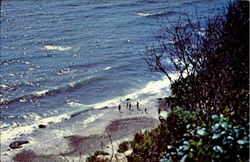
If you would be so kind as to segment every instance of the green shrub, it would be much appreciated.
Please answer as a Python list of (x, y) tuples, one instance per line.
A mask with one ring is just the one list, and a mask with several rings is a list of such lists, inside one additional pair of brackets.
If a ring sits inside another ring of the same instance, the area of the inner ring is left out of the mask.
[(118, 148), (117, 152), (122, 153), (126, 152), (130, 147), (131, 143), (131, 141), (126, 141), (122, 142), (119, 146), (119, 150)]
[(173, 145), (169, 145), (168, 148), (171, 148), (172, 151), (168, 152), (166, 150), (165, 158), (162, 158), (162, 161), (177, 159), (183, 161), (187, 160), (188, 161), (237, 161), (248, 160), (249, 156), (248, 157), (249, 143), (249, 133), (248, 129), (244, 129), (244, 127), (237, 126), (233, 126), (229, 118), (221, 114), (220, 116), (216, 115), (212, 115), (212, 121), (208, 124), (200, 125), (196, 127), (192, 127), (190, 124), (186, 125), (188, 135), (183, 137), (181, 141), (173, 143)]

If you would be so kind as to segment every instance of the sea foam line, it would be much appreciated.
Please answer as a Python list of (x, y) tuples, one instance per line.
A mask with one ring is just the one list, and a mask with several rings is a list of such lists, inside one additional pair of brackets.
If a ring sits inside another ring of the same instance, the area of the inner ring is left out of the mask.
[[(8, 144), (8, 143), (12, 142), (12, 140), (22, 134), (28, 134), (32, 133), (35, 129), (37, 129), (39, 124), (49, 125), (47, 124), (52, 123), (58, 123), (62, 121), (63, 120), (69, 119), (71, 117), (67, 114), (62, 114), (62, 115), (50, 117), (38, 120), (36, 120), (34, 124), (29, 125), (14, 127), (9, 127), (7, 130), (1, 131), (1, 140)], [(3, 126), (7, 126), (3, 124), (3, 125), (1, 124), (1, 129), (2, 127)]]
[[(148, 83), (145, 87), (133, 93), (118, 97), (114, 98), (110, 100), (105, 101), (96, 103), (97, 104), (93, 104), (93, 108), (96, 109), (100, 109), (106, 107), (115, 107), (126, 100), (126, 99), (137, 100), (142, 104), (146, 104), (148, 101), (149, 97), (143, 99), (143, 95), (148, 95), (146, 96), (152, 95), (150, 96), (154, 95), (155, 98), (164, 96), (165, 95), (170, 95), (170, 88), (169, 90), (170, 83), (169, 79), (167, 77), (163, 77), (161, 80), (156, 81), (152, 81)], [(172, 80), (176, 80), (177, 79), (177, 75), (173, 74), (170, 74), (170, 78), (171, 76)], [(164, 94), (167, 92), (169, 94)]]

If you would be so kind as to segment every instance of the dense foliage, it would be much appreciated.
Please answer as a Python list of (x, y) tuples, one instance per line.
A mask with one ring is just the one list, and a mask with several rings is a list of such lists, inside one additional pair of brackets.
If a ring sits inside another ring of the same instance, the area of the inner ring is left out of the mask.
[(167, 161), (224, 161), (248, 161), (249, 141), (248, 130), (238, 125), (234, 125), (229, 118), (221, 114), (219, 115), (213, 115), (211, 122), (207, 123), (197, 120), (197, 113), (182, 110), (181, 108), (176, 108), (175, 110), (170, 112), (166, 121), (160, 124), (159, 127), (152, 131), (143, 133), (136, 134), (132, 143), (133, 152), (129, 158), (128, 156), (129, 161)]

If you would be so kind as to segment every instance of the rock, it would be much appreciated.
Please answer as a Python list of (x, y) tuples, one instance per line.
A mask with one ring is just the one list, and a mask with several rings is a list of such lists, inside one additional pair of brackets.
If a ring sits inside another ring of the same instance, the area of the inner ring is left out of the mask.
[(10, 146), (10, 148), (14, 149), (21, 148), (23, 144), (27, 144), (30, 142), (26, 141), (14, 141), (16, 142), (12, 142), (9, 146)]
[(125, 157), (126, 156), (131, 156), (131, 155), (133, 152), (133, 150), (131, 149), (124, 152)]
[(159, 115), (159, 118), (160, 122), (165, 122), (167, 118), (168, 114), (168, 112), (166, 111), (161, 111)]
[(37, 127), (42, 128), (46, 128), (46, 125), (41, 124)]
[(99, 155), (96, 157), (96, 161), (99, 161), (106, 162), (110, 161), (110, 155)]
[(161, 113), (159, 114), (163, 119), (167, 119), (168, 113), (167, 111), (161, 111)]

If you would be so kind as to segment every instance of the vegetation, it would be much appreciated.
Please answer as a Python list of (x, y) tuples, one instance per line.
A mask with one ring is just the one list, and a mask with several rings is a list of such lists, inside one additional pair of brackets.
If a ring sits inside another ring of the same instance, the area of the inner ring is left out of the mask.
[(93, 155), (89, 157), (87, 157), (86, 162), (96, 162), (100, 161), (101, 162), (105, 160), (98, 160), (97, 156), (98, 158), (99, 155), (106, 156), (104, 155), (109, 155), (109, 153), (102, 151), (99, 150), (95, 152), (94, 155)]
[(207, 123), (197, 120), (197, 113), (182, 110), (181, 108), (178, 108), (170, 112), (166, 122), (161, 123), (158, 128), (150, 132), (147, 132), (143, 134), (136, 134), (132, 144), (133, 152), (128, 159), (130, 161), (191, 161), (244, 161), (248, 160), (249, 141), (248, 130), (242, 127), (233, 125), (229, 118), (222, 115), (213, 115), (211, 122)]
[[(125, 152), (130, 146), (133, 150), (132, 154), (127, 156), (128, 161), (162, 161), (160, 162), (170, 161), (249, 161), (249, 155), (249, 63), (249, 2), (245, 1), (235, 1), (227, 3), (226, 14), (212, 19), (208, 20), (204, 29), (199, 20), (194, 22), (187, 16), (176, 23), (169, 22), (170, 26), (165, 26), (162, 22), (162, 35), (157, 37), (160, 45), (147, 48), (146, 59), (145, 59), (151, 70), (161, 72), (167, 76), (171, 82), (171, 86), (172, 96), (164, 99), (171, 103), (167, 119), (161, 121), (160, 125), (153, 130), (135, 134), (133, 141), (122, 143), (118, 152)], [(171, 79), (172, 72), (178, 76), (177, 80)]]
[[(167, 75), (172, 83), (171, 88), (173, 94), (179, 106), (187, 110), (198, 111), (202, 114), (204, 111), (207, 115), (200, 115), (201, 120), (210, 120), (213, 113), (217, 114), (223, 111), (228, 115), (234, 118), (235, 122), (244, 122), (248, 114), (248, 72), (249, 32), (249, 27), (248, 12), (249, 2), (241, 2), (233, 2), (229, 3), (226, 14), (209, 20), (205, 29), (201, 26), (202, 23), (198, 20), (194, 22), (187, 16), (176, 23), (168, 22), (169, 25), (162, 26), (162, 35), (157, 37), (160, 43), (158, 47), (148, 48), (146, 54), (146, 61), (152, 70), (162, 72)], [(174, 82), (170, 75), (172, 73), (176, 74), (179, 79)]]

